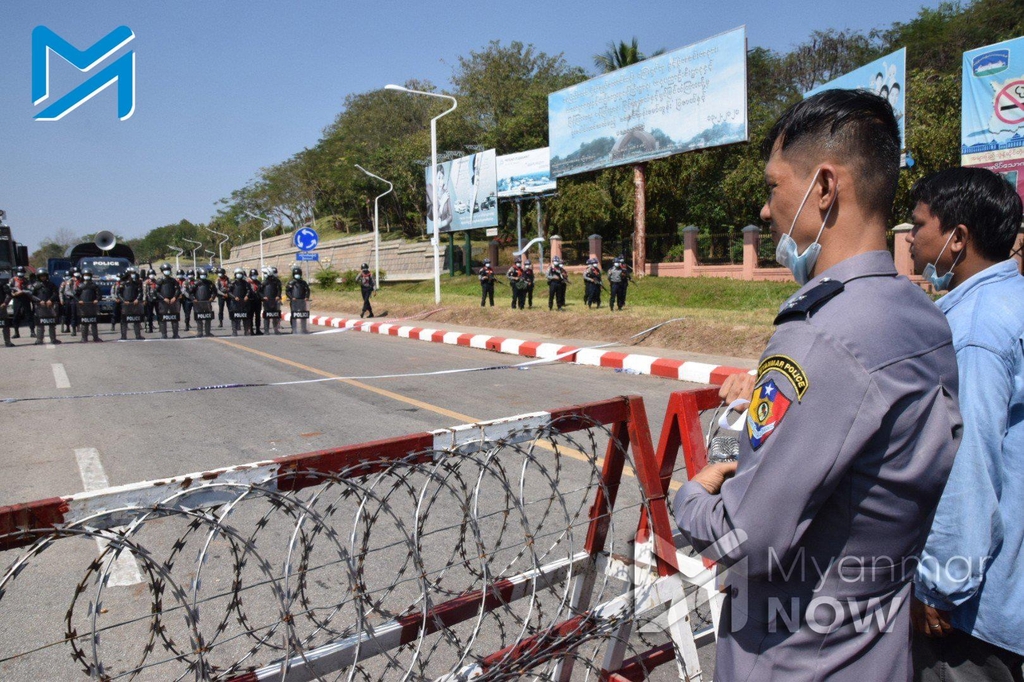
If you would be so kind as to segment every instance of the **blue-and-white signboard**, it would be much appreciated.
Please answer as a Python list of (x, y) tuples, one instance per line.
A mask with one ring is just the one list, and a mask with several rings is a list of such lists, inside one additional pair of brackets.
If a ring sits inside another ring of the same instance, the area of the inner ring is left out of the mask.
[(895, 112), (899, 127), (902, 150), (906, 150), (905, 114), (906, 110), (906, 48), (902, 48), (815, 88), (805, 93), (804, 98), (832, 89), (861, 89), (870, 91), (887, 99)]
[(303, 252), (301, 251), (296, 254), (296, 261), (302, 262), (303, 261), (319, 261), (319, 254), (314, 252)]
[(984, 167), (1002, 175), (1024, 198), (1024, 37), (968, 51), (963, 54), (962, 81), (962, 125), (961, 162), (963, 166)]
[(620, 165), (637, 163), (694, 150), (746, 141), (748, 137), (747, 114), (747, 71), (745, 26), (678, 49), (550, 94), (548, 98), (550, 165), (553, 176), (558, 177)]
[(496, 172), (496, 152), (492, 149), (438, 164), (433, 174), (429, 165), (425, 170), (427, 218), (427, 233), (432, 235), (434, 230), (433, 207), (433, 182), (437, 183), (441, 233), (497, 226), (498, 222)]
[(316, 248), (319, 242), (318, 234), (314, 229), (305, 227), (298, 230), (294, 233), (293, 242), (295, 247), (303, 251), (310, 251)]

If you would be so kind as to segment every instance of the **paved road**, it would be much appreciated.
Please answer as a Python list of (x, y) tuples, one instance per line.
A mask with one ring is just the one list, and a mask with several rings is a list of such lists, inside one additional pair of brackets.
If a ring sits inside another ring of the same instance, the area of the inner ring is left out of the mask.
[[(380, 379), (369, 378), (282, 386), (0, 404), (0, 442), (6, 443), (6, 475), (0, 483), (0, 505), (80, 492), (84, 486), (118, 485), (455, 425), (631, 394), (644, 397), (655, 445), (670, 392), (694, 386), (649, 376), (635, 376), (602, 369), (556, 363), (517, 369)], [(66, 343), (56, 347), (21, 347), (2, 351), (5, 370), (0, 376), (0, 399), (138, 392), (246, 382), (291, 382), (334, 376), (359, 377), (489, 367), (518, 361), (490, 352), (349, 331), (296, 337), (219, 338), (96, 344)], [(67, 595), (48, 594), (38, 601), (39, 621), (26, 627), (40, 627), (43, 619), (63, 619)], [(0, 614), (18, 608), (18, 600), (8, 596)], [(23, 583), (46, 592), (44, 578)], [(141, 586), (134, 587), (133, 598), (148, 600)], [(28, 679), (26, 669), (3, 679)], [(708, 671), (710, 646), (701, 652)], [(49, 569), (58, 578), (60, 560)]]

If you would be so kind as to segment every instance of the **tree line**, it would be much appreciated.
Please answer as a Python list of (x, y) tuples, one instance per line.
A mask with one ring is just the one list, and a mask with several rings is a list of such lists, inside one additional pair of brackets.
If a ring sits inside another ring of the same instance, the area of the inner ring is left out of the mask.
[[(1024, 0), (975, 0), (969, 3), (944, 3), (934, 9), (922, 8), (914, 19), (866, 32), (835, 29), (817, 31), (787, 53), (757, 47), (748, 51), (749, 143), (689, 153), (650, 162), (647, 168), (647, 234), (672, 244), (681, 225), (696, 225), (706, 232), (719, 232), (757, 223), (765, 195), (759, 143), (777, 116), (810, 89), (892, 51), (907, 47), (907, 147), (917, 163), (902, 173), (894, 215), (900, 223), (909, 216), (909, 189), (919, 177), (959, 163), (961, 54), (965, 50), (1024, 35)], [(205, 225), (182, 221), (150, 230), (144, 237), (128, 240), (142, 263), (174, 256), (167, 244), (185, 245), (184, 238), (215, 242), (207, 227), (229, 234), (234, 245), (257, 238), (264, 225), (246, 212), (264, 215), (283, 229), (316, 222), (318, 229), (344, 234), (372, 230), (373, 200), (385, 188), (355, 168), (357, 163), (394, 183), (394, 191), (381, 201), (381, 231), (412, 237), (425, 236), (426, 199), (424, 173), (430, 150), (429, 121), (446, 107), (441, 100), (380, 90), (346, 96), (342, 110), (324, 130), (317, 143), (272, 166), (259, 169), (252, 180), (218, 202), (216, 212)], [(461, 155), (494, 147), (500, 155), (548, 145), (547, 94), (593, 77), (593, 72), (524, 43), (494, 41), (458, 59), (446, 88), (423, 80), (407, 80), (406, 87), (454, 95), (460, 106), (438, 125), (438, 151)], [(558, 179), (558, 196), (544, 201), (545, 235), (554, 232), (571, 242), (597, 232), (610, 242), (629, 241), (633, 228), (634, 202), (633, 168), (628, 166)], [(636, 40), (612, 44), (593, 60), (600, 73), (617, 61), (643, 57)], [(66, 232), (44, 241), (33, 257), (34, 264), (66, 246), (69, 236)], [(515, 234), (514, 207), (499, 205), (502, 233)], [(534, 211), (524, 211), (524, 233), (536, 230)], [(673, 46), (645, 46), (651, 56)]]

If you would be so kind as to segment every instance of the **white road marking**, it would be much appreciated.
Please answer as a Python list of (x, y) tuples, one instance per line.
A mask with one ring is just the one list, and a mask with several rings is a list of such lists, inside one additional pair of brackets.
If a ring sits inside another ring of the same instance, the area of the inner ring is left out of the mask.
[[(86, 492), (109, 488), (109, 482), (101, 463), (99, 452), (96, 448), (76, 448), (75, 453), (84, 487)], [(142, 583), (143, 579), (134, 556), (129, 551), (125, 550), (120, 553), (108, 572), (108, 586), (127, 586)], [(97, 537), (97, 544), (101, 554), (105, 551), (107, 542)], [(113, 532), (118, 532), (119, 528), (113, 528)]]
[(52, 363), (52, 369), (57, 389), (66, 389), (71, 387), (69, 379), (65, 369), (62, 363)]

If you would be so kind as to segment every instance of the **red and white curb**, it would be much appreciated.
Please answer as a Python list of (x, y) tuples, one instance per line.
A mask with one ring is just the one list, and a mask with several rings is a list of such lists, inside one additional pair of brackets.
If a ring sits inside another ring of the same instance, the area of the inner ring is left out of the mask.
[[(549, 342), (531, 341), (480, 334), (465, 333), (368, 320), (311, 315), (310, 322), (315, 325), (366, 332), (445, 344), (462, 346), (539, 359), (556, 359), (562, 362), (623, 370), (630, 373), (650, 375), (709, 385), (721, 385), (730, 374), (750, 373), (748, 369), (673, 359), (593, 348), (582, 348)], [(291, 316), (284, 312), (283, 319), (288, 320)]]

